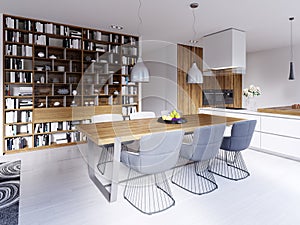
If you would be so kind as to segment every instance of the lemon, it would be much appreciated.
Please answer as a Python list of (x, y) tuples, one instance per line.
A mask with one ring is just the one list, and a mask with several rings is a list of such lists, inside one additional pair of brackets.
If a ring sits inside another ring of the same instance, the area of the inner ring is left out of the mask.
[(171, 116), (167, 116), (166, 119), (167, 120), (172, 120), (172, 117)]

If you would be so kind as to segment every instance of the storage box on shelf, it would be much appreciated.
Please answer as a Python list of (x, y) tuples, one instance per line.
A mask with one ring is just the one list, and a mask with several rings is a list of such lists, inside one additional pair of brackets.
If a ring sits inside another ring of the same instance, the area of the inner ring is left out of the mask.
[[(134, 107), (137, 111), (138, 101), (138, 85), (130, 83), (129, 76), (130, 70), (137, 61), (138, 51), (138, 37), (93, 29), (9, 15), (3, 15), (3, 64), (3, 87), (4, 91), (3, 102), (5, 102), (4, 111), (4, 153), (9, 153), (65, 144), (69, 144), (84, 141), (83, 137), (74, 129), (65, 128), (56, 130), (50, 129), (56, 123), (65, 125), (89, 121), (90, 117), (95, 114), (108, 113), (122, 113), (122, 105), (126, 108)], [(126, 86), (130, 89), (130, 93), (123, 91)], [(126, 116), (132, 110), (126, 110)]]

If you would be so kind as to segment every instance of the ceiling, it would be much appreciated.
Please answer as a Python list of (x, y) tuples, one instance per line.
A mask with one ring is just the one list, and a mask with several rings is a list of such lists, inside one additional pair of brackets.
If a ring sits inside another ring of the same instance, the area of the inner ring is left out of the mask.
[[(140, 31), (144, 40), (160, 40), (175, 43), (186, 43), (193, 38), (193, 18), (192, 11), (189, 6), (191, 2), (198, 2), (200, 6), (195, 10), (197, 39), (199, 39), (205, 35), (229, 28), (236, 28), (246, 31), (247, 39), (247, 52), (253, 52), (268, 49), (281, 47), (289, 45), (290, 35), (290, 26), (288, 18), (294, 15), (293, 32), (294, 44), (300, 42), (300, 0), (183, 0), (142, 0), (142, 5), (140, 13), (143, 21)], [(112, 30), (109, 25), (114, 24), (125, 26), (121, 32), (136, 35), (138, 30), (138, 12), (139, 0), (31, 0), (1, 0), (0, 8), (0, 12), (15, 15), (47, 20), (57, 22), (107, 30)]]

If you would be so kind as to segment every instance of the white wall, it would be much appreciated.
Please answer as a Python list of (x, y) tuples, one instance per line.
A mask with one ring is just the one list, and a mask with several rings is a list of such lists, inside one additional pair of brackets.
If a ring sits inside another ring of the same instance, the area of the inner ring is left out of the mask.
[(262, 107), (281, 106), (290, 105), (296, 103), (300, 103), (300, 45), (294, 47), (294, 63), (295, 81), (288, 80), (289, 72), (290, 51), (289, 47), (274, 49), (263, 51), (256, 52), (247, 54), (247, 67), (246, 74), (243, 78), (243, 88), (247, 87), (251, 84), (255, 85), (260, 87), (262, 91), (262, 95), (256, 98), (256, 103), (257, 107)]
[(169, 110), (177, 108), (177, 45), (171, 43), (159, 41), (143, 41), (142, 45), (143, 51), (142, 57), (145, 63), (149, 70), (150, 74), (150, 83), (142, 83), (142, 111), (154, 111), (158, 117), (162, 110)]

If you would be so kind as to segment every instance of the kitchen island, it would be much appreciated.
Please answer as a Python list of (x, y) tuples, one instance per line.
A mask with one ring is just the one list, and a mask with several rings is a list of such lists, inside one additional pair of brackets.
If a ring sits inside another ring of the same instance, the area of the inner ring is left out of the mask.
[[(258, 109), (258, 111), (253, 111), (242, 109), (236, 109), (214, 108), (206, 107), (208, 108), (199, 108), (198, 112), (207, 114), (224, 116), (241, 118), (248, 119), (252, 119), (257, 120), (257, 122), (251, 143), (250, 144), (250, 148), (260, 151), (283, 157), (295, 160), (300, 161), (300, 109), (292, 109), (292, 107), (274, 107), (270, 108)], [(227, 130), (227, 134), (231, 132)]]

